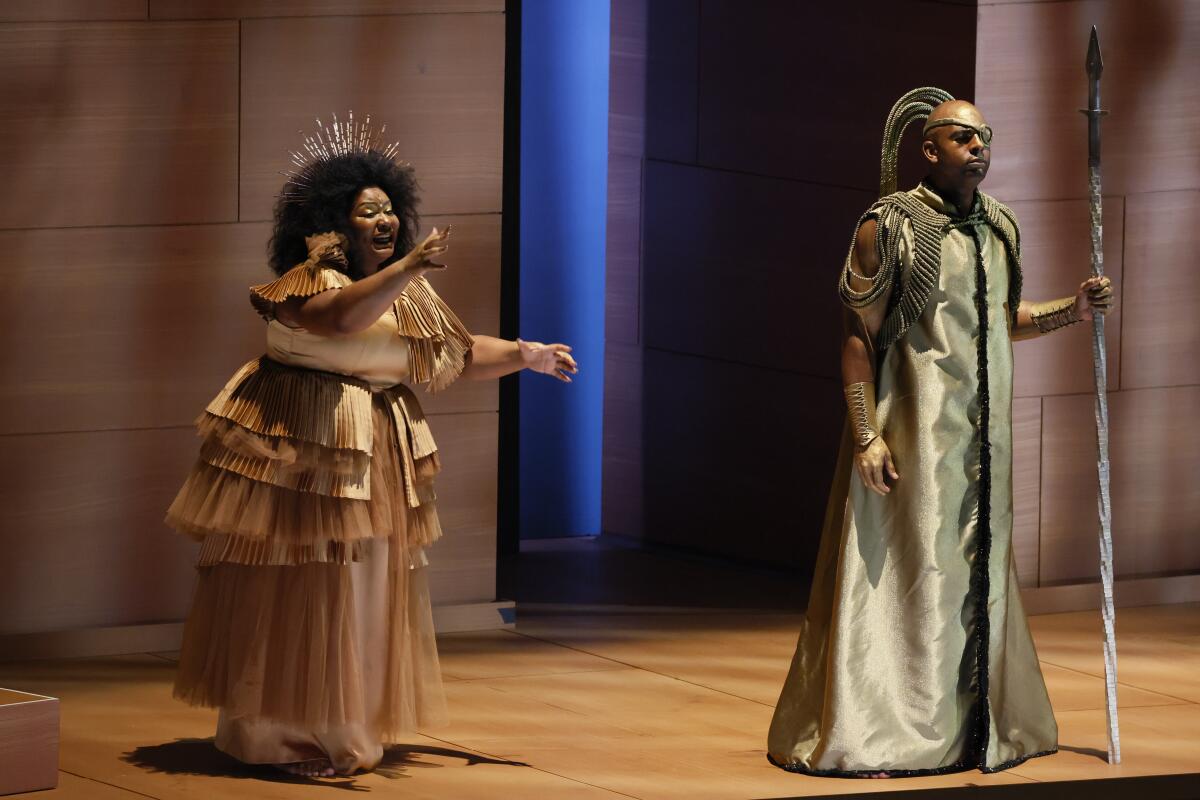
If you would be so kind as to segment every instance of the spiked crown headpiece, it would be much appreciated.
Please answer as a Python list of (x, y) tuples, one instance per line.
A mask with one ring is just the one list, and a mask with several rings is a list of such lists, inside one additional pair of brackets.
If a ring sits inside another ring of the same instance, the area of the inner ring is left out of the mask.
[[(395, 161), (399, 151), (399, 142), (384, 143), (383, 137), (387, 129), (386, 123), (376, 131), (371, 125), (370, 114), (361, 122), (356, 121), (352, 109), (346, 121), (339, 121), (336, 114), (332, 114), (332, 122), (327, 124), (316, 118), (316, 130), (311, 133), (299, 132), (302, 137), (301, 148), (289, 152), (293, 168), (279, 173), (288, 179), (278, 197), (287, 202), (303, 202), (312, 188), (311, 180), (313, 168), (336, 158), (354, 154), (376, 153), (387, 159)], [(397, 162), (404, 166), (408, 166), (406, 162)]]

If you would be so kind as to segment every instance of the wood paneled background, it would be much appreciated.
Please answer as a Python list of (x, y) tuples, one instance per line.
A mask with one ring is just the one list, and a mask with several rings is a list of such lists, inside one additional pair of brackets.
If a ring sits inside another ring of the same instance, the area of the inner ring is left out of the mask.
[[(194, 579), (194, 547), (160, 521), (198, 450), (191, 422), (239, 365), (263, 351), (263, 324), (246, 302), (246, 286), (269, 278), (265, 260), (271, 203), (299, 130), (348, 108), (387, 124), (423, 185), (423, 227), (455, 223), (452, 268), (434, 282), (475, 332), (498, 333), (504, 55), (504, 0), (315, 0), (311, 2), (164, 0), (19, 0), (0, 5), (0, 89), (7, 108), (0, 157), (7, 188), (0, 200), (0, 235), (6, 291), (0, 294), (0, 332), (5, 343), (0, 388), (0, 552), (4, 552), (0, 599), (0, 635), (179, 620), (185, 614)], [(455, 604), (494, 600), (497, 400), (495, 383), (464, 383), (426, 401), (447, 467), (439, 484), (446, 536), (431, 552), (434, 603)]]
[[(876, 194), (882, 121), (895, 98), (914, 86), (936, 85), (977, 102), (996, 131), (992, 169), (984, 189), (1013, 207), (1022, 223), (1026, 298), (1043, 299), (1071, 294), (1089, 271), (1086, 149), (1084, 56), (1090, 24), (1099, 25), (1104, 53), (1104, 211), (1106, 267), (1116, 286), (1118, 306), (1108, 323), (1116, 572), (1120, 578), (1200, 572), (1200, 441), (1190, 421), (1200, 415), (1200, 280), (1192, 263), (1200, 249), (1200, 152), (1190, 142), (1200, 124), (1200, 5), (1186, 0), (944, 3), (913, 0), (842, 5), (716, 0), (612, 0), (606, 387), (603, 529), (711, 554), (809, 569), (819, 535), (843, 411), (839, 386), (836, 276), (856, 218)], [(1090, 327), (1079, 325), (1038, 341), (1017, 343), (1014, 410), (1015, 550), (1022, 585), (1033, 587), (1094, 580), (1098, 569)], [(901, 184), (910, 187), (922, 175), (915, 129), (902, 147)]]
[[(914, 86), (937, 84), (966, 97), (974, 86), (974, 7), (911, 0), (850, 5), (720, 0), (612, 0), (606, 383), (603, 530), (700, 552), (808, 569), (815, 554), (843, 416), (837, 364), (841, 325), (835, 291), (837, 274), (856, 220), (877, 192), (880, 132), (891, 102)], [(901, 173), (915, 181), (919, 165), (912, 134)], [(920, 56), (912, 41), (937, 39), (938, 59)]]
[[(1091, 24), (1098, 27), (1104, 60), (1101, 104), (1111, 112), (1102, 121), (1105, 267), (1115, 283), (1118, 306), (1107, 323), (1115, 572), (1119, 579), (1200, 572), (1200, 439), (1189, 420), (1200, 416), (1200, 284), (1194, 262), (1200, 247), (1200, 153), (1189, 141), (1200, 122), (1200, 5), (1186, 0), (1154, 0), (1142, 3), (1092, 0), (1022, 4), (980, 0), (975, 97), (994, 129), (993, 165), (984, 189), (1011, 205), (1022, 223), (1026, 297), (1040, 298), (1070, 295), (1089, 271), (1086, 120), (1077, 110), (1086, 104), (1088, 86), (1083, 64)], [(1037, 513), (1022, 508), (1015, 529), (1017, 552), (1028, 555), (1020, 572), (1024, 584), (1046, 586), (1097, 580), (1099, 565), (1095, 503), (1096, 478), (1090, 326), (1078, 325), (1041, 340), (1016, 343), (1015, 389), (1025, 422), (1016, 426), (1015, 471), (1029, 487), (1024, 495)], [(1022, 476), (1039, 475), (1037, 495)]]

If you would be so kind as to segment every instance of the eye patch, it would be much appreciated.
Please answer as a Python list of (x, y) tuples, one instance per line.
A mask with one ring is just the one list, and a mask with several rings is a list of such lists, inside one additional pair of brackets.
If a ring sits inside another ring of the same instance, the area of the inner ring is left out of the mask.
[(953, 125), (963, 127), (977, 134), (985, 147), (990, 147), (992, 140), (993, 132), (990, 126), (977, 126), (963, 120), (951, 117), (944, 117), (930, 120), (925, 124), (923, 131), (923, 135), (928, 133), (933, 128)]

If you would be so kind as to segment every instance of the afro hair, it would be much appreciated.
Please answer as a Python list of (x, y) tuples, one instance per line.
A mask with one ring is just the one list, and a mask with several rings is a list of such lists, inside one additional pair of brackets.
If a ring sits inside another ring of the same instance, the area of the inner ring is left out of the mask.
[[(311, 163), (286, 183), (274, 208), (274, 228), (268, 247), (269, 266), (280, 275), (308, 258), (305, 236), (331, 231), (342, 233), (351, 241), (350, 216), (356, 198), (366, 188), (377, 187), (387, 195), (399, 220), (394, 254), (382, 266), (401, 258), (413, 248), (418, 226), (416, 179), (411, 166), (399, 164), (378, 151), (369, 150), (340, 155)], [(364, 277), (355, 252), (348, 252), (349, 266), (343, 271), (353, 279)]]

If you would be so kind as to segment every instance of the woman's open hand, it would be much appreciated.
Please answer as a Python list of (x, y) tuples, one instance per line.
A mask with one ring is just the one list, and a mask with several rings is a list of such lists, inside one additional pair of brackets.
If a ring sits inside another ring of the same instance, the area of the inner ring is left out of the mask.
[(448, 251), (448, 241), (452, 227), (448, 225), (444, 231), (439, 232), (436, 226), (425, 239), (414, 247), (403, 259), (405, 271), (415, 271), (419, 274), (431, 270), (445, 270), (447, 266), (434, 260)]
[(570, 354), (572, 348), (564, 344), (545, 344), (538, 342), (529, 342), (517, 339), (523, 366), (533, 371), (552, 376), (567, 383), (573, 382), (570, 376), (578, 373), (578, 365)]

